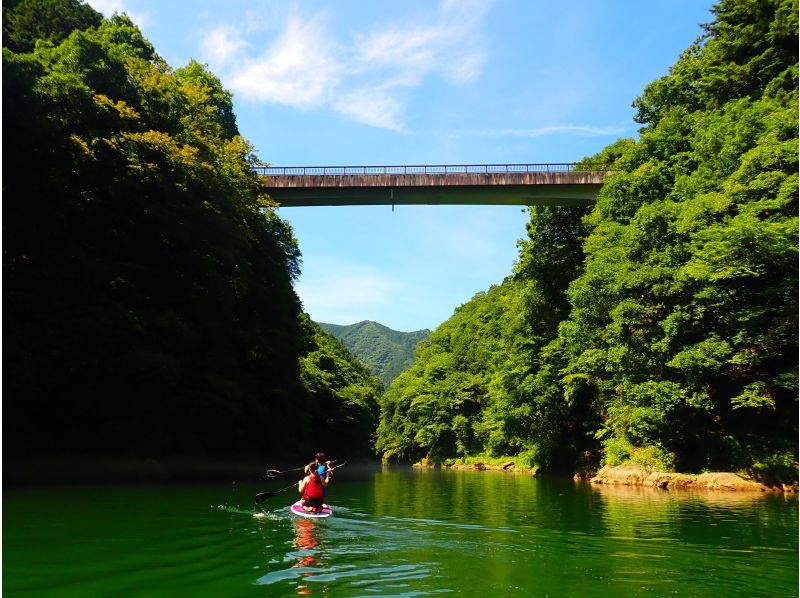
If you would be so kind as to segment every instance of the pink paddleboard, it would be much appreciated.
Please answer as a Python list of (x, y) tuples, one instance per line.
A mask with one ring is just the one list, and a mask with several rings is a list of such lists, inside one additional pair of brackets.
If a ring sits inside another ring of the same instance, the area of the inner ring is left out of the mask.
[(333, 513), (329, 505), (324, 504), (321, 512), (315, 512), (305, 511), (300, 500), (299, 500), (290, 506), (290, 512), (294, 515), (309, 518), (327, 518)]

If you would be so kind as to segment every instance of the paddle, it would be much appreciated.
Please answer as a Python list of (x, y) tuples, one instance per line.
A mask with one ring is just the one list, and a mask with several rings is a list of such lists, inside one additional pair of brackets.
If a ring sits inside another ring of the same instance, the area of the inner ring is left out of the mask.
[[(255, 501), (257, 504), (262, 502), (267, 499), (275, 496), (292, 488), (297, 486), (297, 482), (296, 482), (282, 489), (276, 491), (259, 493), (255, 497)], [(343, 466), (347, 463), (345, 462), (329, 469), (332, 471)]]
[(272, 478), (285, 473), (304, 470), (304, 467), (301, 467), (292, 469), (281, 471), (274, 469), (270, 469), (266, 471), (266, 476)]
[(260, 503), (267, 499), (272, 497), (283, 492), (292, 488), (297, 487), (297, 482), (296, 482), (280, 490), (270, 492), (266, 492), (260, 493), (255, 496), (255, 502)]
[[(303, 471), (306, 466), (282, 471), (274, 469), (269, 469), (265, 472), (267, 477), (272, 478), (282, 474), (297, 471)], [(335, 463), (337, 460), (331, 460), (330, 463)]]

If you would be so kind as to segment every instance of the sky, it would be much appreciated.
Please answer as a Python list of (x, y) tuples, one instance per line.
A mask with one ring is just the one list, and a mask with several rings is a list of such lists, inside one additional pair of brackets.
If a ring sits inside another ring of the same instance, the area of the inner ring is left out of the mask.
[[(89, 0), (89, 4), (107, 16), (119, 11), (128, 14), (161, 56), (175, 69), (194, 59), (206, 64), (232, 94), (239, 132), (253, 145), (260, 160), (275, 166), (474, 164), (573, 162), (594, 154), (619, 138), (637, 136), (632, 103), (648, 83), (666, 74), (679, 56), (702, 32), (699, 25), (711, 21), (710, 4), (700, 0), (589, 0), (560, 3), (541, 0), (192, 0)], [(302, 273), (295, 286), (306, 310), (315, 321), (344, 325), (371, 319), (401, 332), (436, 328), (463, 303), (511, 274), (529, 215), (518, 206), (394, 206), (279, 208), (279, 215), (293, 227), (302, 255)]]

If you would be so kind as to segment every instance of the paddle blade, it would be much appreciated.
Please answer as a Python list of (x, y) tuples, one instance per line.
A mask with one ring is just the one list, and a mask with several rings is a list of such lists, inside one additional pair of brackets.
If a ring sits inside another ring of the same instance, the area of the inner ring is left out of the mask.
[(255, 502), (260, 503), (267, 499), (272, 497), (280, 493), (284, 492), (298, 486), (294, 483), (280, 490), (268, 492), (260, 493), (255, 496)]
[(263, 492), (265, 493), (260, 493), (255, 496), (255, 503), (260, 503), (267, 499), (272, 497), (276, 495), (278, 492)]

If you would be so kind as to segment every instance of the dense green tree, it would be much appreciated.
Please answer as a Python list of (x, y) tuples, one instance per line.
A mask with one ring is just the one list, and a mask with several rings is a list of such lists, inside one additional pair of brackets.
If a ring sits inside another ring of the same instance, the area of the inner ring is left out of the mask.
[(761, 469), (796, 463), (797, 377), (797, 6), (791, 2), (725, 2), (719, 3), (706, 37), (678, 60), (670, 75), (649, 86), (636, 104), (643, 127), (641, 138), (617, 157), (618, 172), (611, 177), (588, 221), (594, 229), (586, 244), (586, 272), (571, 285), (572, 314), (563, 329), (564, 344), (571, 351), (567, 375), (581, 377), (600, 397), (605, 461), (614, 463), (629, 459), (691, 471), (707, 468)]
[[(305, 453), (317, 451), (320, 425), (302, 414), (323, 413), (357, 423), (336, 446), (342, 450), (370, 444), (364, 421), (374, 401), (373, 380), (349, 360), (330, 378), (313, 371), (308, 364), (313, 355), (338, 351), (309, 327), (291, 283), (299, 274), (300, 254), (290, 226), (278, 217), (252, 167), (257, 162), (248, 143), (238, 134), (230, 93), (198, 62), (173, 71), (125, 15), (98, 21), (91, 10), (70, 0), (45, 2), (23, 1), (9, 8), (3, 57), (4, 211), (3, 283), (4, 446), (6, 458), (53, 452), (128, 456), (201, 455), (255, 457), (266, 452)], [(46, 4), (54, 10), (45, 14), (37, 10)]]
[[(649, 85), (634, 105), (642, 127), (638, 140), (621, 140), (586, 161), (608, 163), (613, 168), (592, 211), (582, 218), (568, 209), (534, 208), (513, 280), (467, 304), (431, 335), (431, 346), (422, 350), (415, 366), (392, 385), (383, 399), (378, 448), (394, 456), (520, 454), (533, 463), (552, 468), (593, 466), (634, 461), (650, 466), (691, 471), (726, 468), (784, 480), (797, 478), (798, 358), (798, 6), (795, 0), (723, 0), (712, 9), (714, 19), (666, 76)], [(464, 416), (457, 395), (443, 383), (477, 373), (483, 390), (477, 411)], [(472, 430), (475, 443), (458, 445), (453, 438), (457, 430)], [(485, 358), (485, 351), (502, 353), (502, 357)]]
[(335, 338), (303, 314), (301, 318), (305, 343), (303, 356), (300, 361), (301, 379), (310, 397), (308, 412), (302, 415), (308, 423), (315, 446), (325, 447), (329, 454), (369, 456), (373, 453), (373, 435), (378, 414), (378, 398), (382, 390), (382, 383), (377, 377), (371, 376), (367, 368), (361, 363)]
[(520, 257), (513, 276), (457, 309), (453, 317), (432, 333), (429, 344), (421, 344), (415, 365), (395, 381), (382, 399), (382, 415), (376, 448), (390, 456), (450, 458), (481, 454), (500, 456), (524, 453), (527, 461), (551, 465), (559, 451), (572, 456), (577, 448), (564, 447), (562, 442), (573, 421), (569, 409), (548, 409), (536, 404), (550, 400), (540, 393), (542, 381), (538, 379), (546, 346), (555, 339), (559, 322), (568, 313), (567, 286), (582, 266), (581, 244), (586, 232), (581, 220), (586, 208), (532, 207), (527, 240), (520, 244)]
[(522, 312), (509, 289), (514, 282), (509, 281), (484, 293), (480, 293), (469, 302), (457, 309), (453, 317), (431, 334), (430, 340), (421, 342), (417, 349), (417, 358), (413, 366), (397, 378), (381, 398), (381, 417), (376, 446), (388, 458), (418, 459), (423, 457), (444, 458), (473, 454), (483, 447), (478, 435), (489, 436), (491, 431), (482, 429), (478, 417), (489, 400), (489, 385), (492, 366), (505, 352), (507, 325), (510, 318), (519, 318)]
[(419, 342), (428, 339), (430, 331), (426, 329), (412, 332), (401, 332), (393, 330), (376, 322), (365, 321), (350, 325), (340, 325), (320, 323), (321, 327), (341, 341), (374, 375), (381, 379), (386, 389), (396, 377), (411, 366), (414, 360), (414, 349)]
[(99, 26), (102, 21), (102, 15), (80, 0), (3, 0), (3, 47), (7, 47), (15, 52), (32, 52), (38, 39), (58, 44), (74, 30), (82, 30)]

